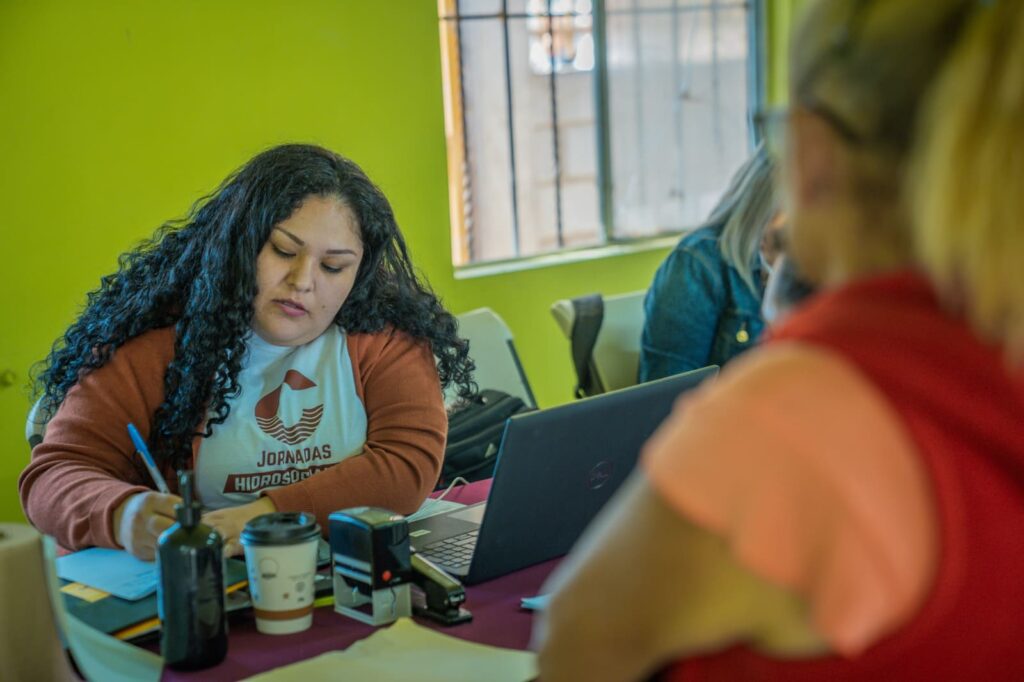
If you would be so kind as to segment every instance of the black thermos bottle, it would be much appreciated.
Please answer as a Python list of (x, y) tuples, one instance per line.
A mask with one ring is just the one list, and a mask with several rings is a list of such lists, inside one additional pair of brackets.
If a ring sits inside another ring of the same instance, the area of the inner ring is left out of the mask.
[(221, 535), (200, 522), (201, 506), (194, 498), (193, 471), (179, 472), (180, 489), (183, 502), (175, 507), (178, 521), (160, 536), (157, 551), (159, 566), (158, 602), (162, 627), (161, 652), (167, 666), (181, 670), (196, 670), (216, 665), (224, 659), (227, 651), (227, 630), (225, 608), (223, 546)]

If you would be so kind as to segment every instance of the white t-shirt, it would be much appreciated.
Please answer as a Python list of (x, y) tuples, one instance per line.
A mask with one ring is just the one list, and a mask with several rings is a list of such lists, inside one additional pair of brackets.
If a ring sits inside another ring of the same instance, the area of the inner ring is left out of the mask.
[(224, 424), (214, 426), (213, 435), (201, 441), (195, 464), (198, 495), (206, 508), (216, 509), (254, 501), (261, 490), (283, 486), (302, 480), (361, 451), (366, 441), (367, 421), (365, 408), (357, 393), (345, 332), (332, 324), (325, 333), (308, 344), (296, 347), (273, 346), (252, 333), (247, 341), (247, 359), (238, 377), (241, 393), (229, 403), (230, 413)]

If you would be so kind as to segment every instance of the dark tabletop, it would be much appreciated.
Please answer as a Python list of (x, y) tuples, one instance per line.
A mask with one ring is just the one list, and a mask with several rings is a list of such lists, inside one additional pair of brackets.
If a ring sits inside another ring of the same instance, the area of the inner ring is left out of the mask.
[[(165, 669), (162, 680), (237, 680), (334, 650), (343, 650), (356, 641), (372, 634), (375, 629), (334, 612), (332, 605), (316, 608), (312, 627), (304, 632), (288, 635), (264, 635), (256, 631), (254, 618), (250, 611), (232, 615), (230, 622), (229, 647), (227, 658), (218, 666), (202, 671), (185, 673)], [(466, 606), (473, 614), (472, 622), (445, 628), (429, 620), (416, 618), (417, 623), (469, 641), (516, 649), (528, 648), (533, 613), (520, 608), (520, 598), (537, 595), (542, 584), (558, 561), (553, 560), (517, 572), (507, 576), (467, 588)], [(486, 499), (490, 484), (489, 479), (453, 489), (445, 499), (466, 504), (471, 504)], [(159, 642), (147, 645), (150, 650), (159, 651)]]

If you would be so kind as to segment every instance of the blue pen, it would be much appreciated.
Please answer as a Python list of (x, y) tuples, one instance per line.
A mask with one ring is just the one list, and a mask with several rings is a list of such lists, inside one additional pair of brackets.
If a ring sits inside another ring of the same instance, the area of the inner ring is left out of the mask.
[(166, 494), (170, 492), (166, 483), (150, 453), (146, 444), (134, 424), (128, 423), (127, 428), (131, 439), (144, 462), (158, 488), (161, 493)]

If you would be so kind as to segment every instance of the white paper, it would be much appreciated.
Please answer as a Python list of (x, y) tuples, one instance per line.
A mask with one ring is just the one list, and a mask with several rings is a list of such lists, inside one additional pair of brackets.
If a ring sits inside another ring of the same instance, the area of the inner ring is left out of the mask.
[(376, 682), (503, 682), (525, 682), (536, 677), (536, 655), (532, 652), (512, 650), (478, 644), (458, 639), (418, 625), (408, 618), (402, 618), (393, 625), (351, 645), (347, 650), (328, 653), (249, 678), (255, 682), (316, 682), (322, 680), (372, 680)]
[(418, 510), (413, 514), (407, 517), (407, 521), (411, 522), (424, 519), (458, 509), (466, 506), (466, 505), (441, 499), (427, 498)]

